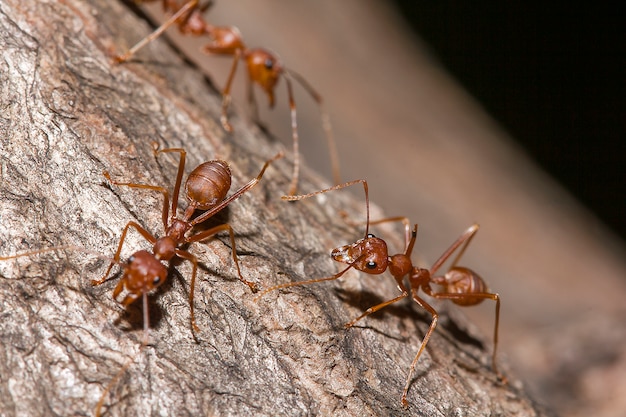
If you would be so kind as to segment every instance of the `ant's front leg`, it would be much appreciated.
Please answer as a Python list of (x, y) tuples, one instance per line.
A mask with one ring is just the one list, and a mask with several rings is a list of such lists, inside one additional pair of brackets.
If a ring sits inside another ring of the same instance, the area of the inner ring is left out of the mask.
[(136, 222), (131, 221), (126, 224), (123, 230), (122, 235), (119, 242), (117, 250), (113, 258), (110, 263), (108, 268), (102, 279), (96, 280), (92, 280), (91, 283), (94, 286), (100, 285), (106, 281), (112, 268), (115, 263), (119, 264), (120, 255), (122, 247), (129, 229), (131, 227), (135, 228), (146, 240), (152, 244), (156, 243), (156, 238)]
[(401, 295), (397, 297), (392, 299), (369, 308), (362, 314), (356, 318), (349, 322), (344, 325), (344, 328), (348, 329), (352, 327), (359, 321), (369, 315), (396, 302), (401, 300), (405, 298), (410, 294), (404, 289)]

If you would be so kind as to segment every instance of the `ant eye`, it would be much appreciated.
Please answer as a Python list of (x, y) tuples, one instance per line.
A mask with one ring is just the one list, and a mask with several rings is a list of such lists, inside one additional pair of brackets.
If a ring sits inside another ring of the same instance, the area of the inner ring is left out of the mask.
[(377, 263), (372, 261), (371, 261), (366, 264), (366, 268), (371, 269), (375, 269), (377, 267)]
[(367, 236), (367, 238), (375, 238), (375, 235), (370, 233), (368, 233)]
[(274, 65), (274, 61), (270, 58), (267, 58), (264, 63), (265, 68), (269, 70), (273, 69)]
[(161, 279), (161, 278), (157, 276), (157, 277), (154, 278), (153, 283), (154, 285), (158, 285), (160, 283)]

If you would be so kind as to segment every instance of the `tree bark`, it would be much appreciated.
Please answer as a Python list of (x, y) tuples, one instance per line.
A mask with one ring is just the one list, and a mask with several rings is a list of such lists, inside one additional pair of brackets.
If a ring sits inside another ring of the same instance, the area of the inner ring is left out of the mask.
[[(114, 179), (172, 187), (178, 161), (171, 155), (153, 156), (152, 141), (163, 147), (183, 147), (187, 152), (187, 171), (207, 159), (226, 158), (232, 166), (235, 188), (258, 174), (263, 162), (281, 150), (283, 146), (233, 113), (234, 134), (228, 136), (219, 125), (220, 95), (206, 77), (160, 40), (150, 45), (141, 60), (116, 66), (111, 57), (147, 34), (151, 29), (122, 4), (110, 0), (5, 1), (0, 5), (1, 85), (0, 255), (63, 245), (75, 245), (89, 250), (61, 250), (0, 262), (1, 315), (0, 415), (91, 415), (105, 388), (129, 359), (134, 361), (108, 394), (102, 411), (109, 415), (295, 415), (429, 415), (549, 415), (534, 403), (500, 359), (510, 384), (501, 385), (489, 367), (492, 345), (458, 314), (437, 304), (443, 318), (419, 363), (409, 394), (410, 408), (401, 408), (400, 396), (408, 369), (431, 318), (407, 302), (366, 319), (361, 326), (347, 331), (341, 326), (371, 305), (398, 295), (392, 279), (348, 273), (342, 280), (273, 292), (256, 301), (247, 287), (238, 281), (226, 235), (189, 248), (202, 263), (196, 288), (195, 311), (200, 331), (193, 335), (189, 323), (189, 265), (183, 261), (171, 270), (169, 283), (150, 297), (150, 345), (138, 355), (143, 333), (140, 302), (125, 310), (110, 296), (119, 276), (95, 288), (89, 282), (102, 276), (127, 221), (136, 221), (157, 236), (162, 235), (161, 194), (109, 185), (102, 174), (106, 169)], [(289, 183), (290, 158), (273, 163), (258, 186), (235, 202), (219, 217), (234, 227), (243, 276), (264, 288), (284, 282), (333, 275), (338, 269), (328, 256), (330, 248), (362, 238), (363, 228), (346, 225), (337, 214), (341, 209), (363, 214), (363, 202), (339, 191), (322, 199), (290, 204), (279, 200)], [(137, 234), (129, 233), (121, 258), (149, 245)], [(319, 180), (306, 174), (299, 188), (308, 191), (325, 188)]]

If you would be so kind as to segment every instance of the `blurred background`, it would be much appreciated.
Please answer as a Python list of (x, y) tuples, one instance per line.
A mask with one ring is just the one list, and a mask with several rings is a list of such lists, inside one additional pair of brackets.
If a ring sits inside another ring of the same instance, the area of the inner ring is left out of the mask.
[(576, 4), (505, 3), (493, 2), (486, 7), (447, 1), (394, 0), (398, 9), (416, 35), (427, 43), (429, 50), (445, 67), (524, 148), (538, 163), (622, 237), (626, 237), (626, 118), (626, 37), (626, 31), (618, 6), (600, 3)]
[[(424, 266), (430, 265), (461, 232), (476, 221), (482, 225), (461, 263), (478, 271), (502, 298), (501, 354), (538, 400), (565, 416), (622, 416), (626, 407), (626, 261), (624, 246), (624, 167), (624, 42), (617, 12), (598, 5), (495, 5), (479, 8), (445, 2), (352, 0), (241, 0), (217, 2), (205, 15), (215, 25), (237, 25), (249, 47), (264, 47), (277, 53), (287, 67), (301, 73), (324, 97), (338, 143), (343, 179), (367, 178), (373, 202), (389, 216), (404, 215), (420, 225), (415, 257)], [(297, 85), (295, 89), (302, 154), (306, 164), (330, 182), (330, 166), (317, 106)], [(183, 38), (172, 28), (167, 35), (221, 87), (226, 81), (231, 63), (228, 58), (207, 56), (199, 50), (208, 40)], [(290, 148), (290, 123), (285, 83), (278, 86), (276, 109), (268, 110), (262, 91), (256, 91), (261, 117), (272, 134)], [(489, 336), (494, 318), (492, 303), (462, 310)], [(241, 65), (235, 81), (233, 117), (249, 117), (245, 97), (245, 72)], [(157, 22), (163, 21), (159, 3), (141, 7)]]

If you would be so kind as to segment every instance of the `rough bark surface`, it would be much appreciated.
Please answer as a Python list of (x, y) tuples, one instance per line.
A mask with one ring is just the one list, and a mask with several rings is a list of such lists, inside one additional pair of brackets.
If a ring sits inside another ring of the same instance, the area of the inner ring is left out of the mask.
[[(489, 368), (491, 344), (452, 310), (445, 314), (421, 361), (409, 394), (410, 408), (402, 409), (399, 400), (406, 373), (429, 322), (428, 315), (406, 302), (368, 319), (359, 327), (346, 332), (341, 326), (372, 304), (396, 295), (392, 279), (348, 274), (339, 281), (275, 292), (255, 301), (248, 288), (237, 280), (227, 237), (189, 247), (202, 263), (196, 290), (195, 310), (200, 331), (193, 337), (189, 324), (189, 265), (183, 262), (171, 271), (169, 283), (150, 298), (151, 344), (140, 355), (142, 317), (139, 303), (125, 310), (110, 297), (115, 279), (95, 288), (89, 282), (104, 275), (107, 262), (91, 253), (67, 249), (0, 263), (0, 339), (0, 415), (91, 415), (105, 387), (129, 359), (137, 359), (110, 392), (103, 409), (110, 416), (151, 415), (177, 416), (190, 415), (295, 415), (372, 416), (376, 415), (471, 416), (547, 415), (525, 393), (512, 374), (508, 385), (500, 384)], [(187, 171), (203, 161), (220, 157), (230, 161), (236, 187), (256, 175), (263, 162), (283, 147), (233, 114), (234, 135), (225, 135), (217, 120), (221, 99), (204, 76), (160, 41), (148, 47), (151, 59), (115, 66), (110, 56), (151, 30), (122, 4), (110, 0), (6, 1), (0, 5), (0, 118), (0, 255), (66, 244), (80, 246), (107, 256), (114, 254), (124, 225), (133, 219), (158, 236), (162, 234), (160, 194), (109, 185), (101, 173), (106, 170), (120, 180), (171, 186), (178, 161), (170, 155), (153, 156), (152, 141), (164, 147), (184, 147), (188, 153)], [(335, 273), (338, 267), (327, 257), (331, 247), (356, 240), (364, 231), (344, 224), (337, 214), (340, 209), (364, 210), (362, 203), (340, 193), (296, 204), (283, 203), (279, 197), (288, 185), (291, 166), (287, 159), (271, 166), (259, 186), (231, 205), (220, 219), (229, 221), (235, 230), (243, 275), (263, 287)], [(122, 256), (149, 245), (131, 232)], [(305, 178), (300, 187), (306, 191), (322, 188), (324, 184)]]

